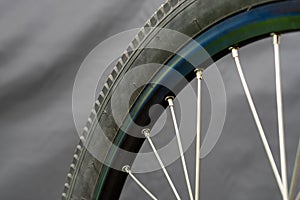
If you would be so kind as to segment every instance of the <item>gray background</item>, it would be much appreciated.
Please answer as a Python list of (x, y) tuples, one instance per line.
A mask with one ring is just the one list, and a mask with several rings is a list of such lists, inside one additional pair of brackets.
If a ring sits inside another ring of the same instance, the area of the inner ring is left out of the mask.
[(59, 199), (69, 167), (74, 149), (79, 139), (75, 129), (72, 113), (72, 90), (76, 73), (82, 61), (97, 44), (111, 36), (125, 30), (142, 26), (158, 6), (158, 1), (113, 0), (107, 1), (101, 0), (97, 1), (71, 0), (45, 0), (41, 1), (33, 0), (0, 0), (0, 125), (1, 129), (0, 152), (0, 199), (12, 200), (17, 199), (31, 200), (38, 199)]
[[(160, 2), (155, 0), (126, 0), (94, 1), (72, 0), (59, 1), (55, 0), (1, 0), (0, 5), (0, 123), (1, 130), (0, 151), (0, 199), (12, 200), (17, 199), (31, 200), (40, 199), (59, 199), (75, 146), (78, 141), (72, 114), (72, 89), (77, 70), (85, 57), (100, 42), (113, 35), (131, 28), (140, 27), (156, 9)], [(276, 189), (276, 185), (268, 164), (240, 84), (231, 58), (229, 56), (217, 64), (223, 76), (226, 88), (228, 107), (227, 118), (223, 133), (215, 149), (202, 161), (203, 165), (202, 192), (204, 199), (281, 199)], [(250, 67), (244, 66), (251, 90), (255, 91), (254, 99), (257, 105), (277, 161), (278, 161), (275, 102), (274, 93), (274, 75), (272, 61), (272, 48), (270, 39), (241, 50), (250, 57), (242, 56), (243, 60)], [(296, 49), (299, 45), (299, 35), (294, 35), (283, 44), (287, 58), (283, 62), (283, 87), (287, 126), (288, 166), (290, 173), (292, 167), (299, 135), (299, 84), (299, 69), (297, 59), (300, 55)], [(161, 171), (150, 174), (138, 175), (162, 199), (170, 199), (170, 192), (167, 185), (162, 189)], [(128, 181), (123, 199), (132, 199), (132, 194), (138, 199), (145, 199), (144, 194), (132, 181)], [(175, 164), (169, 168), (172, 177), (183, 177)], [(183, 195), (187, 194), (183, 182), (177, 181), (178, 188)], [(192, 160), (192, 148), (188, 153), (188, 160)]]

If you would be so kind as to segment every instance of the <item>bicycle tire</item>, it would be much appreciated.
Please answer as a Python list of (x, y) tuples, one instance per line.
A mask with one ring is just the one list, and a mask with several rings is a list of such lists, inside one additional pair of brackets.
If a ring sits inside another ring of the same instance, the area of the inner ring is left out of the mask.
[[(238, 0), (226, 0), (222, 1), (216, 0), (169, 0), (156, 11), (154, 15), (149, 19), (131, 43), (120, 59), (117, 63), (102, 90), (89, 119), (97, 119), (101, 125), (110, 141), (114, 141), (119, 130), (113, 118), (110, 106), (111, 95), (121, 79), (127, 71), (142, 63), (147, 63), (158, 62), (163, 64), (169, 60), (174, 54), (166, 51), (155, 49), (147, 49), (147, 45), (156, 40), (158, 32), (156, 28), (165, 28), (178, 31), (192, 38), (194, 38), (223, 20), (242, 12), (246, 12), (255, 7), (280, 1), (274, 0), (252, 0), (248, 1)], [(85, 147), (82, 140), (76, 148), (73, 159), (62, 196), (62, 199), (118, 199), (124, 183), (128, 174), (110, 168), (111, 172), (110, 180), (118, 180), (118, 184), (112, 181), (106, 182), (101, 190), (106, 192), (101, 192), (95, 195), (95, 190), (99, 190), (99, 177), (104, 167)], [(89, 140), (91, 136), (89, 131), (92, 125), (89, 120), (83, 134), (85, 140)], [(129, 104), (132, 106), (143, 91), (143, 89), (134, 94), (133, 101)], [(138, 151), (142, 140), (139, 139), (139, 144), (132, 148), (133, 151)], [(108, 152), (109, 148), (99, 147), (99, 151)], [(147, 74), (146, 77), (153, 77), (155, 74)], [(167, 44), (173, 41), (162, 41)], [(186, 44), (181, 44), (178, 48), (179, 49)], [(225, 52), (217, 56), (225, 54)], [(107, 190), (108, 187), (111, 191)]]

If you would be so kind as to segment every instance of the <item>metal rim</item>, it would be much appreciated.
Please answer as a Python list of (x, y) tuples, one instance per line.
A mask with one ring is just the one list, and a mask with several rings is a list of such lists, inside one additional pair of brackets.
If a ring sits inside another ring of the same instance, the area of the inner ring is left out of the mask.
[[(220, 58), (229, 53), (228, 47), (235, 45), (241, 46), (269, 35), (274, 32), (281, 33), (300, 29), (300, 14), (299, 1), (287, 1), (285, 2), (280, 2), (268, 5), (261, 6), (247, 12), (241, 13), (235, 16), (231, 17), (212, 27), (198, 36), (196, 39), (200, 44), (202, 44), (215, 60)], [(195, 68), (181, 58), (175, 55), (168, 63), (168, 65), (179, 71), (191, 80), (191, 74)], [(99, 192), (103, 186), (104, 180), (108, 180), (110, 182), (114, 182), (111, 177), (117, 178), (117, 182), (120, 180), (118, 176), (114, 176), (115, 171), (108, 168), (105, 165), (99, 178), (99, 183), (95, 197), (101, 197), (105, 199), (108, 191), (103, 197)], [(123, 141), (133, 140), (134, 142), (135, 138), (128, 137), (124, 132), (120, 132), (117, 136), (115, 142), (120, 146), (126, 149), (126, 145)], [(186, 55), (192, 55), (198, 49), (193, 49), (188, 45), (180, 51), (190, 52)], [(145, 104), (152, 105), (151, 98), (146, 99), (146, 103), (137, 101), (134, 106), (138, 107)], [(148, 93), (150, 92), (146, 90), (152, 90), (150, 93), (152, 95), (158, 92), (162, 88), (146, 88), (144, 94)], [(169, 74), (164, 72), (159, 72), (156, 77), (157, 79), (161, 79), (161, 74)], [(137, 112), (130, 115), (137, 118), (141, 113)], [(164, 91), (164, 95), (160, 94), (163, 98), (168, 95), (168, 91)], [(111, 155), (117, 155), (117, 152), (111, 152)], [(117, 158), (108, 157), (108, 159), (112, 159), (112, 161)], [(132, 110), (138, 111), (141, 109), (134, 108)], [(166, 107), (166, 105), (161, 99), (161, 103)], [(126, 125), (130, 130), (130, 123)], [(205, 63), (205, 60), (198, 62), (201, 63)], [(179, 87), (175, 83), (174, 87)], [(244, 30), (252, 30), (250, 31), (246, 31)], [(138, 146), (142, 144), (137, 144)]]

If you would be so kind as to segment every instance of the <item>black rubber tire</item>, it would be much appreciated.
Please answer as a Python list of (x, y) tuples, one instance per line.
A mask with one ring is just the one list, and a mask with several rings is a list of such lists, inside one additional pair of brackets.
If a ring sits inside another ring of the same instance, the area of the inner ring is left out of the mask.
[[(199, 0), (170, 0), (163, 4), (158, 10), (146, 23), (131, 43), (114, 68), (102, 90), (91, 114), (90, 119), (98, 118), (101, 126), (108, 138), (113, 142), (118, 130), (118, 128), (112, 116), (110, 105), (111, 95), (118, 84), (121, 78), (128, 70), (144, 63), (165, 63), (173, 55), (172, 53), (156, 49), (146, 49), (149, 44), (158, 42), (162, 45), (174, 44), (172, 37), (162, 41), (159, 38), (159, 32), (152, 27), (162, 27), (177, 31), (193, 38), (216, 23), (236, 13), (249, 10), (253, 7), (276, 1), (272, 0)], [(84, 140), (80, 141), (76, 149), (62, 196), (62, 199), (83, 200), (93, 199), (99, 176), (103, 167), (101, 163), (91, 155), (84, 146), (83, 141), (87, 142), (93, 139), (93, 132), (89, 132), (92, 125), (89, 120), (83, 133)], [(114, 176), (118, 176), (118, 180), (120, 184), (114, 185), (113, 190), (109, 191), (112, 183), (106, 183), (106, 190), (105, 194), (101, 193), (99, 199), (118, 199), (127, 175), (122, 172), (114, 172)], [(137, 75), (137, 77), (145, 79), (153, 78), (154, 73), (146, 72), (149, 74)], [(99, 145), (99, 152), (109, 152), (109, 146), (105, 145)], [(130, 105), (132, 105), (141, 92), (136, 92)], [(185, 44), (177, 44), (176, 48), (179, 49)], [(144, 49), (135, 50), (142, 46)]]

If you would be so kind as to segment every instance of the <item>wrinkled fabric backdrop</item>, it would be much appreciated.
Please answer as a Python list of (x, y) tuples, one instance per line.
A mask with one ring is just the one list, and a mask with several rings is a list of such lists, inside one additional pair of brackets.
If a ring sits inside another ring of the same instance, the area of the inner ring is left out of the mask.
[(97, 44), (111, 36), (125, 30), (140, 27), (152, 14), (159, 5), (159, 1), (129, 0), (92, 1), (74, 0), (61, 1), (45, 0), (41, 1), (33, 0), (1, 0), (0, 5), (0, 119), (1, 134), (0, 147), (0, 198), (9, 200), (18, 199), (47, 199), (51, 200), (60, 198), (66, 176), (75, 146), (79, 139), (75, 130), (72, 112), (72, 90), (76, 73), (82, 61)]
[[(163, 1), (153, 0), (100, 0), (96, 1), (68, 0), (61, 1), (53, 0), (0, 0), (0, 125), (1, 129), (0, 150), (0, 199), (11, 200), (33, 200), (40, 199), (47, 200), (60, 199), (60, 197), (75, 147), (79, 139), (75, 129), (72, 112), (72, 90), (77, 70), (84, 59), (93, 48), (102, 41), (115, 34), (133, 28), (141, 27)], [(212, 173), (204, 177), (207, 183), (203, 190), (206, 196), (212, 195), (211, 199), (267, 199), (280, 199), (279, 193), (272, 193), (276, 185), (268, 164), (261, 143), (257, 149), (253, 144), (260, 140), (244, 97), (234, 66), (227, 70), (226, 65), (233, 65), (231, 58), (227, 57), (224, 62), (219, 64), (220, 70), (223, 74), (227, 93), (228, 109), (226, 123), (224, 130), (228, 137), (222, 137), (219, 143), (222, 147), (218, 148), (209, 156), (203, 160), (212, 165), (203, 164), (203, 168), (211, 169)], [(262, 120), (266, 125), (267, 132), (272, 132), (276, 135), (276, 124), (275, 101), (272, 96), (274, 93), (272, 60), (268, 61), (262, 55), (272, 57), (272, 50), (271, 41), (266, 41), (257, 48), (247, 50), (252, 54), (260, 50), (259, 57), (253, 56), (247, 59), (250, 63), (257, 58), (258, 67), (247, 70), (252, 81), (250, 88), (258, 92), (254, 99), (261, 103), (259, 107)], [(294, 100), (299, 96), (299, 78), (285, 68), (287, 78), (283, 88), (286, 95), (291, 93), (292, 97), (285, 97), (286, 106), (293, 105), (287, 116), (291, 121), (287, 130), (290, 134), (287, 139), (289, 157), (288, 167), (291, 172), (299, 135), (299, 108), (299, 102)], [(144, 194), (133, 182), (129, 182), (125, 193), (122, 198), (130, 199), (133, 192), (136, 199), (145, 199)], [(244, 148), (248, 150), (238, 155), (233, 155), (231, 159), (221, 160), (227, 167), (215, 160), (219, 151), (221, 157)], [(160, 171), (150, 179), (149, 187), (161, 189), (154, 178), (162, 176)], [(295, 59), (300, 57), (299, 52), (292, 51), (296, 56), (288, 58), (292, 68), (298, 70), (292, 63), (297, 63)], [(238, 140), (235, 134), (254, 135), (252, 139), (244, 140)], [(269, 142), (273, 148), (278, 144), (276, 137)], [(285, 47), (295, 48), (300, 45), (290, 42)], [(238, 189), (244, 186), (249, 189), (247, 195)], [(232, 178), (234, 172), (238, 172), (238, 181)], [(216, 181), (224, 175), (226, 182)], [(232, 194), (238, 191), (236, 196), (223, 195), (227, 193)], [(278, 162), (278, 149), (272, 149), (277, 153), (275, 157)], [(295, 36), (293, 41), (299, 41), (300, 36)], [(239, 170), (239, 166), (245, 167), (245, 171)], [(271, 67), (264, 68), (260, 67), (267, 64)], [(178, 169), (170, 168), (175, 174)], [(232, 163), (235, 164), (232, 168), (228, 168)], [(139, 175), (142, 180), (148, 179)], [(265, 71), (264, 75), (257, 71)], [(249, 152), (257, 151), (253, 155)], [(252, 166), (255, 170), (248, 170)]]

